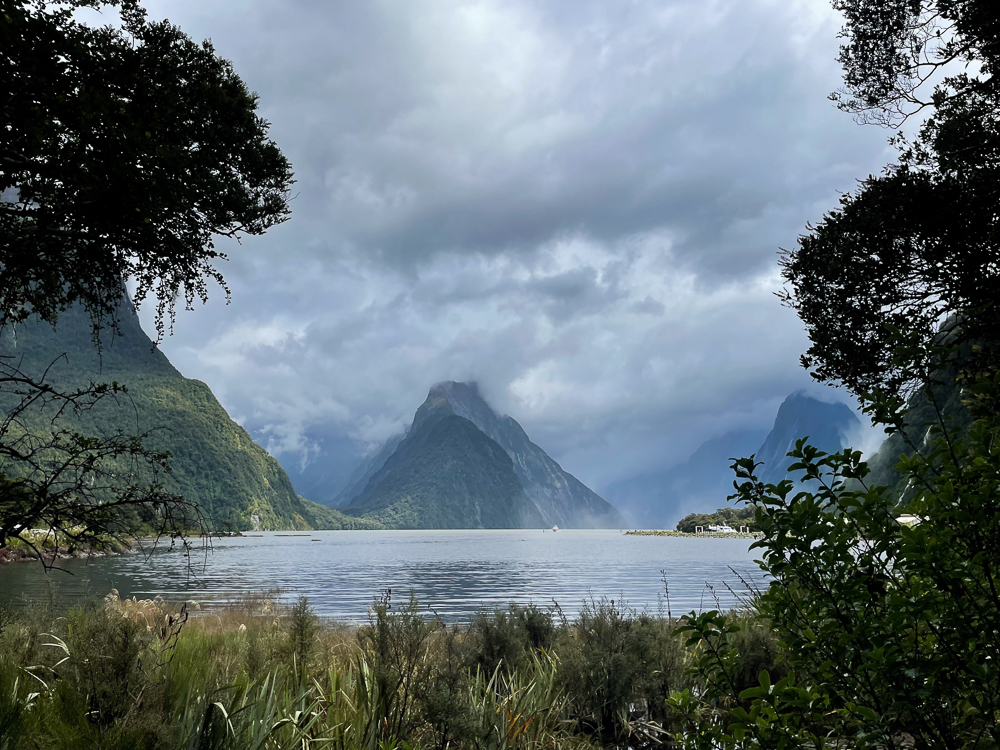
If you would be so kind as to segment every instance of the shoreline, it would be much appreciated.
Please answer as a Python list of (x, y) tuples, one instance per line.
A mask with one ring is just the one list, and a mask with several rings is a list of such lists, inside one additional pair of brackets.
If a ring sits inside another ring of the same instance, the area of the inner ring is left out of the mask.
[(46, 564), (52, 564), (59, 560), (68, 560), (89, 557), (102, 557), (119, 556), (134, 553), (134, 548), (124, 548), (116, 550), (100, 550), (92, 548), (81, 549), (77, 551), (61, 550), (57, 552), (49, 549), (43, 549), (40, 554), (29, 547), (1, 547), (0, 552), (0, 565), (25, 562), (41, 561)]
[[(154, 537), (142, 536), (134, 539), (127, 545), (113, 541), (102, 542), (108, 548), (98, 548), (87, 544), (77, 549), (70, 549), (61, 545), (56, 552), (43, 541), (41, 553), (22, 542), (15, 546), (0, 547), (0, 565), (11, 563), (43, 560), (47, 565), (59, 560), (67, 560), (92, 557), (97, 558), (141, 554), (145, 551), (143, 545), (148, 544), (157, 545), (162, 539), (169, 538), (165, 536), (158, 540)], [(245, 536), (242, 532), (206, 533), (193, 532), (183, 536), (187, 539), (207, 539)]]
[(758, 539), (764, 536), (759, 532), (732, 532), (728, 533), (714, 532), (706, 532), (698, 533), (667, 530), (630, 530), (623, 533), (627, 536), (653, 536), (672, 537), (695, 538), (725, 538)]

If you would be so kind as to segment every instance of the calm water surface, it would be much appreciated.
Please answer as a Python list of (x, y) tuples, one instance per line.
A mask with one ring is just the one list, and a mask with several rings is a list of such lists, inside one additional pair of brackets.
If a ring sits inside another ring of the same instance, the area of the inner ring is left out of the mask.
[(569, 617), (575, 615), (584, 599), (605, 597), (625, 601), (634, 608), (666, 612), (662, 569), (669, 586), (669, 605), (674, 616), (695, 609), (731, 608), (737, 602), (729, 588), (743, 594), (741, 579), (762, 581), (747, 539), (687, 538), (628, 536), (619, 531), (462, 530), (458, 531), (321, 531), (302, 536), (279, 536), (275, 534), (214, 540), (210, 552), (192, 555), (192, 564), (179, 552), (164, 551), (147, 558), (134, 556), (65, 561), (71, 575), (55, 571), (46, 577), (38, 563), (17, 563), (0, 566), (0, 602), (15, 606), (26, 598), (44, 599), (52, 595), (64, 604), (116, 588), (123, 597), (149, 598), (159, 595), (169, 600), (195, 600), (205, 609), (221, 606), (247, 593), (282, 588), (278, 598), (288, 603), (305, 594), (319, 615), (345, 621), (363, 622), (374, 594), (391, 587), (396, 602), (413, 590), (424, 609), (452, 622), (465, 621), (481, 607), (503, 606), (512, 601), (550, 606), (555, 599)]

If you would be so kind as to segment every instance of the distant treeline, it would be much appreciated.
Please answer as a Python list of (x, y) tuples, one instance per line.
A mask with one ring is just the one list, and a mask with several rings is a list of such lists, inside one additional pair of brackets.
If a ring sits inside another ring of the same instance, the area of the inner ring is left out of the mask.
[(734, 508), (721, 508), (710, 514), (701, 514), (695, 513), (687, 515), (678, 522), (676, 529), (681, 532), (692, 533), (696, 532), (696, 527), (701, 526), (705, 530), (711, 525), (719, 525), (726, 524), (738, 529), (739, 526), (747, 526), (752, 531), (758, 530), (754, 523), (754, 507), (746, 507)]

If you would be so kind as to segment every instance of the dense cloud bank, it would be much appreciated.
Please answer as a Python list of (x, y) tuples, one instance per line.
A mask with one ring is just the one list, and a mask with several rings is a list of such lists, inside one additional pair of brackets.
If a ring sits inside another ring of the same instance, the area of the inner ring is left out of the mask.
[(401, 429), (434, 381), (476, 379), (492, 404), (519, 420), (531, 436), (568, 469), (595, 487), (685, 456), (712, 434), (769, 424), (781, 399), (809, 382), (796, 363), (806, 341), (796, 317), (777, 303), (777, 252), (836, 203), (837, 195), (888, 160), (884, 132), (856, 125), (826, 100), (840, 79), (835, 59), (839, 20), (825, 2), (744, 0), (607, 3), (566, 2), (388, 3), (257, 1), (204, 3), (150, 2), (152, 17), (168, 17), (195, 37), (210, 37), (260, 97), (274, 136), (295, 166), (298, 181), (291, 222), (229, 251), (232, 259), (223, 269), (234, 289), (231, 307), (218, 300), (182, 318), (163, 348), (185, 374), (207, 380), (226, 406), (290, 468), (312, 460), (331, 461), (331, 481), (364, 450)]

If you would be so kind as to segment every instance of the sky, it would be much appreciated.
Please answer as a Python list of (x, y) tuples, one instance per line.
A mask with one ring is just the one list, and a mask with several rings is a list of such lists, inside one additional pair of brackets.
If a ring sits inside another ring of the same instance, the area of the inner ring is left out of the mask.
[(813, 385), (797, 360), (808, 344), (801, 322), (774, 295), (782, 287), (778, 256), (862, 179), (893, 159), (885, 130), (857, 124), (827, 99), (841, 84), (836, 57), (841, 20), (825, 0), (550, 0), (483, 2), (420, 0), (155, 0), (146, 3), (152, 19), (168, 18), (196, 39), (209, 38), (260, 98), (260, 110), (296, 173), (291, 220), (261, 236), (219, 246), (231, 259), (219, 266), (232, 290), (231, 304), (217, 288), (207, 305), (182, 313), (162, 349), (183, 374), (207, 382), (228, 411), (293, 474), (320, 469), (336, 485), (364, 454), (404, 428), (434, 382), (474, 379), (496, 410), (517, 418), (532, 439), (593, 489), (683, 460), (706, 439), (731, 430), (768, 426), (783, 398), (799, 389), (848, 401), (849, 396)]

